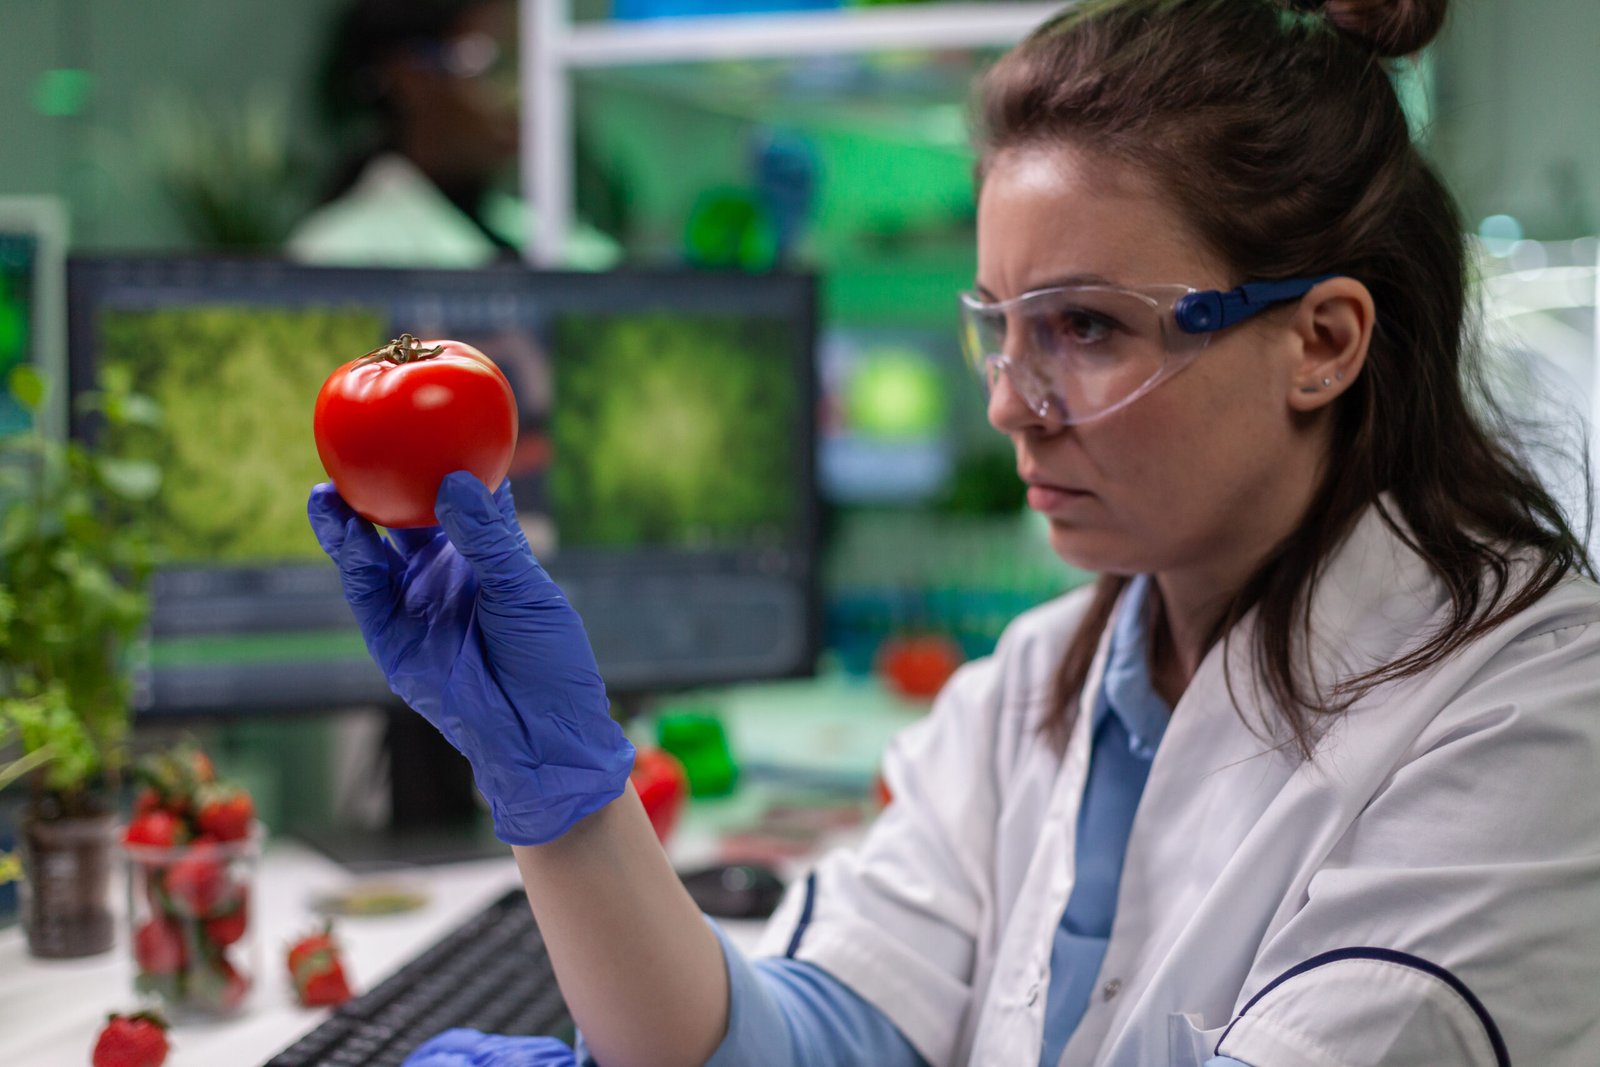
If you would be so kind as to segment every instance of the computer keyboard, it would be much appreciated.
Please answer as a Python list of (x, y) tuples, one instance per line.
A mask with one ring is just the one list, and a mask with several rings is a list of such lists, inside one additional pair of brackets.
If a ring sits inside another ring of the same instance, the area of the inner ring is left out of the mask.
[(428, 1038), (451, 1027), (467, 1027), (498, 1034), (555, 1036), (571, 1042), (575, 1031), (561, 996), (547, 952), (521, 888), (512, 889), (453, 930), (370, 991), (340, 1006), (322, 1024), (268, 1061), (266, 1067), (395, 1067)]

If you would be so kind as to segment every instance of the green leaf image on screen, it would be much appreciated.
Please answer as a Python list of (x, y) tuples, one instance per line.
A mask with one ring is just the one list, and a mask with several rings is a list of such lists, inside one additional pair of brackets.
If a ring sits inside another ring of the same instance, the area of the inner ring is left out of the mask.
[(778, 354), (795, 340), (780, 320), (663, 314), (623, 318), (569, 315), (557, 318), (550, 494), (562, 545), (583, 547), (652, 546), (705, 548), (722, 545), (779, 544), (791, 538), (798, 500), (795, 419), (801, 399), (792, 362)]
[(382, 343), (385, 317), (365, 309), (322, 311), (215, 307), (203, 309), (105, 312), (100, 321), (101, 365), (130, 372), (135, 389), (157, 401), (164, 419), (155, 443), (138, 453), (117, 449), (128, 457), (155, 460), (163, 470), (162, 488), (154, 504), (159, 549), (173, 563), (236, 563), (321, 557), (304, 512), (311, 485), (327, 479), (316, 452), (311, 423), (315, 399), (324, 380), (335, 368)]
[(14, 277), (8, 270), (0, 269), (0, 435), (26, 431), (32, 424), (32, 413), (5, 388), (11, 372), (26, 361), (29, 349), (30, 288), (26, 276), (18, 272)]

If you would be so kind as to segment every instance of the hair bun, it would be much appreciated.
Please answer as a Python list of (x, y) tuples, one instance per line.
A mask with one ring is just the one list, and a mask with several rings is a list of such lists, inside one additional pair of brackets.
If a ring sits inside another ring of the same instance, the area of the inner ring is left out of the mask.
[(1340, 31), (1362, 42), (1378, 56), (1386, 58), (1410, 55), (1422, 49), (1438, 34), (1444, 22), (1447, 0), (1327, 0), (1321, 7), (1322, 15)]

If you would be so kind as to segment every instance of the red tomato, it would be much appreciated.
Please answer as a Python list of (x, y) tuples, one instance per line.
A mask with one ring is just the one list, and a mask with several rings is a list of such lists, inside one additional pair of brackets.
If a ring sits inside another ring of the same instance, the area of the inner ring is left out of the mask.
[(630, 777), (659, 840), (665, 842), (676, 822), (688, 795), (687, 775), (680, 761), (670, 753), (658, 748), (641, 747), (637, 751), (635, 764)]
[(875, 776), (873, 787), (873, 797), (879, 808), (887, 807), (892, 801), (892, 794), (881, 772)]
[(468, 470), (492, 490), (498, 487), (509, 469), (517, 434), (517, 408), (512, 388), (502, 372), (478, 349), (450, 340), (419, 341), (405, 333), (399, 339), (335, 370), (322, 387), (315, 404), (314, 433), (321, 462), (342, 497), (356, 512), (376, 524), (394, 529), (435, 525), (434, 502), (441, 480), (452, 471)]
[(914, 699), (932, 699), (963, 661), (962, 649), (951, 639), (936, 634), (895, 636), (887, 638), (880, 647), (878, 654), (878, 669), (893, 690), (903, 696)]

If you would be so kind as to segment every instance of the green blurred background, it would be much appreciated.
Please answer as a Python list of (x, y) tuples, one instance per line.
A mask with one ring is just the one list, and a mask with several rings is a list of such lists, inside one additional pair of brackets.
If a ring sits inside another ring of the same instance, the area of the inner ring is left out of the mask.
[[(980, 652), (1011, 615), (1085, 577), (1064, 570), (1021, 505), (1007, 446), (985, 426), (980, 395), (955, 358), (953, 294), (972, 281), (974, 212), (966, 124), (967, 87), (992, 56), (981, 53), (606, 69), (576, 78), (573, 115), (582, 150), (576, 175), (578, 215), (615, 239), (631, 264), (680, 264), (698, 212), (750, 185), (752, 142), (776, 135), (804, 145), (818, 176), (809, 218), (788, 262), (818, 271), (823, 301), (823, 437), (847, 446), (839, 470), (858, 473), (883, 459), (920, 474), (914, 490), (892, 498), (881, 483), (840, 481), (827, 513), (824, 573), (832, 627), (878, 634), (940, 625), (939, 606), (977, 588), (990, 598), (962, 645)], [(330, 21), (343, 0), (0, 0), (0, 196), (44, 193), (66, 201), (75, 252), (262, 252), (316, 201), (337, 156), (316, 118), (311, 89)], [(1600, 5), (1593, 0), (1455, 0), (1445, 34), (1398, 79), (1421, 142), (1461, 201), (1469, 224), (1509, 216), (1521, 236), (1560, 242), (1600, 229)], [(295, 351), (364, 350), (375, 325), (359, 316), (327, 318), (326, 345), (296, 347), (267, 314), (186, 321), (179, 339), (159, 314), (123, 315), (107, 325), (152, 357), (133, 368), (141, 386), (169, 408), (169, 417), (212, 430), (166, 439), (172, 484), (182, 485), (182, 469), (257, 447), (297, 453), (304, 462), (296, 494), (319, 473), (309, 436), (289, 420), (182, 410), (182, 359), (154, 359), (249, 339), (269, 359), (293, 359)], [(222, 738), (223, 757), (254, 773), (271, 821), (313, 820), (334, 805), (323, 782), (275, 778), (272, 766), (309, 766), (326, 757), (325, 723), (240, 723)], [(631, 371), (618, 377), (640, 392), (692, 377), (752, 396), (752, 407), (801, 401), (782, 384), (689, 371), (665, 321), (651, 338), (604, 338), (617, 359), (646, 343), (663, 355), (658, 380)], [(615, 400), (563, 405), (551, 429), (554, 440), (608, 440)], [(162, 497), (177, 542), (193, 545), (219, 517), (220, 501), (185, 501), (179, 491)], [(261, 527), (239, 552), (315, 553), (304, 529)], [(310, 411), (306, 373), (281, 376), (282, 394), (253, 409)], [(256, 482), (242, 469), (236, 510), (287, 487)], [(224, 203), (200, 203), (192, 179), (202, 171), (229, 191)], [(639, 531), (598, 527), (569, 533), (596, 543), (626, 539)], [(848, 672), (870, 670), (870, 649), (833, 650)], [(588, 490), (639, 497), (639, 486), (588, 479)], [(579, 19), (604, 17), (606, 0), (575, 0)], [(653, 489), (692, 496), (708, 484), (705, 478)], [(678, 531), (687, 542), (716, 539), (710, 528)], [(561, 382), (563, 396), (582, 396), (585, 382)], [(577, 481), (553, 487), (556, 499), (579, 492)], [(686, 454), (714, 447), (688, 436)], [(633, 508), (637, 523), (665, 522)], [(574, 334), (607, 326), (572, 322)]]

